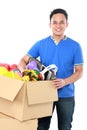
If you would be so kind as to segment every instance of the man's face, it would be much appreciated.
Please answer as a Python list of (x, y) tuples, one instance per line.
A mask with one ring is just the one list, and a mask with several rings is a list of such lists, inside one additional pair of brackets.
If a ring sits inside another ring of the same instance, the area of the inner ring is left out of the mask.
[(61, 36), (64, 35), (64, 32), (68, 25), (66, 18), (64, 15), (65, 14), (59, 13), (54, 15), (53, 15), (51, 19), (51, 21), (49, 25), (52, 30), (53, 34), (53, 35), (57, 36)]

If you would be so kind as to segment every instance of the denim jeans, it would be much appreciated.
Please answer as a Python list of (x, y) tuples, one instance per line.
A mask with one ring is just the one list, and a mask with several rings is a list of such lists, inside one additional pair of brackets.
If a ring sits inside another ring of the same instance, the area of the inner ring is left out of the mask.
[[(71, 130), (72, 125), (71, 125), (73, 118), (74, 109), (75, 105), (74, 97), (70, 97), (72, 98), (59, 98), (59, 101), (55, 102), (54, 103), (53, 108), (53, 112), (55, 107), (56, 107), (57, 118), (58, 122), (58, 130)], [(38, 126), (37, 130), (49, 130), (52, 116), (50, 116), (48, 117), (39, 118), (38, 120)]]

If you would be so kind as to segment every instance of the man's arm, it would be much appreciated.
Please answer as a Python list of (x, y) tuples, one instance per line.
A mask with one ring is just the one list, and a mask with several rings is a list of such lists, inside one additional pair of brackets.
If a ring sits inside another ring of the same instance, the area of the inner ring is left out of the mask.
[(18, 68), (21, 72), (25, 69), (27, 64), (28, 64), (29, 60), (29, 56), (28, 55), (24, 55), (26, 56), (23, 56), (18, 64)]
[(64, 79), (60, 78), (58, 78), (54, 80), (53, 79), (53, 84), (56, 88), (60, 89), (59, 88), (65, 87), (64, 86), (75, 82), (81, 78), (83, 73), (83, 65), (78, 65), (76, 66), (75, 67), (75, 71), (71, 76)]

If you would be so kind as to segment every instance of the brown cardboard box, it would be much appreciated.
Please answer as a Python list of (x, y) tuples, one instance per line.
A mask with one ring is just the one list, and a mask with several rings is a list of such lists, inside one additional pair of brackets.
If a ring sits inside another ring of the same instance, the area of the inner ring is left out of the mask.
[(33, 81), (25, 82), (18, 80), (2, 76), (0, 76), (0, 112), (4, 113), (5, 114), (15, 118), (21, 121), (27, 120), (30, 119), (38, 118), (51, 115), (52, 113), (52, 109), (53, 101), (57, 101), (58, 100), (57, 91), (52, 85), (52, 81)]
[(36, 119), (25, 121), (22, 122), (17, 120), (13, 118), (11, 118), (7, 116), (0, 113), (0, 130), (37, 130), (37, 121), (38, 123), (37, 119)]

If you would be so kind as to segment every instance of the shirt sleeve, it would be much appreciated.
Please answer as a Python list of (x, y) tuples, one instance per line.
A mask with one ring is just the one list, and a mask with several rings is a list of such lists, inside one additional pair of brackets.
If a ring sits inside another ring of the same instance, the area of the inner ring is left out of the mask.
[(28, 50), (27, 55), (31, 55), (32, 57), (37, 58), (39, 55), (39, 42), (37, 42)]
[(73, 56), (75, 56), (74, 61), (74, 65), (79, 65), (84, 63), (82, 50), (81, 46), (78, 44), (76, 47), (75, 51), (75, 55)]

